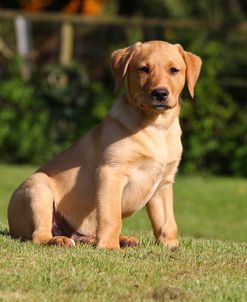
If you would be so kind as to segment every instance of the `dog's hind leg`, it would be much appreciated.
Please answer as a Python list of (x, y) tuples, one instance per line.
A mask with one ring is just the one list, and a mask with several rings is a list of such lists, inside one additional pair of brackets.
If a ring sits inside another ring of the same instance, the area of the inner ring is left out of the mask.
[(20, 238), (26, 240), (32, 240), (38, 243), (47, 243), (52, 237), (51, 230), (53, 203), (53, 194), (49, 182), (49, 177), (42, 173), (35, 173), (20, 186), (14, 193), (10, 201), (8, 209), (8, 217), (10, 232), (11, 235), (16, 238)]
[(31, 240), (36, 243), (44, 243), (70, 246), (74, 245), (74, 241), (69, 238), (62, 236), (52, 237), (52, 221), (54, 197), (50, 183), (50, 179), (46, 174), (38, 172), (33, 175), (18, 188), (14, 193), (10, 201), (8, 209), (8, 217), (10, 232), (11, 235), (16, 238), (20, 238), (26, 240)]

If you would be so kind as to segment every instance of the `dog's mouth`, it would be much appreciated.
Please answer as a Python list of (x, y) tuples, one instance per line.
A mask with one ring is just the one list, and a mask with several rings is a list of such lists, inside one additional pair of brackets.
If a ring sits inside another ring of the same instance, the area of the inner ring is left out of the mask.
[(174, 107), (166, 104), (152, 104), (152, 108), (155, 110), (159, 111), (172, 109)]
[(175, 104), (170, 104), (170, 102), (166, 101), (156, 101), (152, 99), (143, 97), (141, 97), (137, 102), (137, 106), (142, 110), (148, 110), (148, 109), (154, 112), (160, 112), (168, 110), (173, 108), (177, 105)]
[(170, 109), (170, 107), (164, 104), (153, 104), (152, 107), (157, 110), (165, 110)]

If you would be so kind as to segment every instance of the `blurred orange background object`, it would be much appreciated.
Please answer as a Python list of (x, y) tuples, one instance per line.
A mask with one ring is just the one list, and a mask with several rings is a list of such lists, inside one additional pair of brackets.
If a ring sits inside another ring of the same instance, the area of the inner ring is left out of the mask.
[[(101, 13), (103, 9), (103, 0), (69, 0), (62, 8), (62, 12), (67, 13), (81, 13), (85, 15), (92, 16), (101, 14)], [(26, 11), (33, 12), (41, 11), (48, 8), (55, 1), (51, 0), (21, 0), (20, 5), (21, 3), (21, 8)]]

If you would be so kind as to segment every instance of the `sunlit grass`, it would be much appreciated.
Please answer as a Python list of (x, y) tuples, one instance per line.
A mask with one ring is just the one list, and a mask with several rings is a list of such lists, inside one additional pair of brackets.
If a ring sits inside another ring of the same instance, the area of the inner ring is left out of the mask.
[[(238, 179), (210, 177), (182, 176), (178, 177), (175, 186), (175, 199), (176, 215), (180, 232), (180, 249), (175, 252), (170, 252), (155, 243), (145, 209), (124, 222), (124, 234), (137, 236), (140, 240), (140, 244), (138, 248), (122, 250), (118, 252), (98, 250), (90, 246), (78, 245), (74, 248), (67, 249), (58, 247), (40, 246), (27, 242), (23, 243), (10, 238), (4, 231), (7, 227), (6, 209), (9, 198), (14, 189), (28, 176), (34, 171), (35, 167), (0, 165), (1, 180), (0, 187), (0, 261), (0, 301), (124, 301), (246, 301), (247, 293), (247, 244), (239, 241), (246, 241), (247, 185), (246, 179)], [(217, 238), (222, 240), (216, 240), (211, 238)]]

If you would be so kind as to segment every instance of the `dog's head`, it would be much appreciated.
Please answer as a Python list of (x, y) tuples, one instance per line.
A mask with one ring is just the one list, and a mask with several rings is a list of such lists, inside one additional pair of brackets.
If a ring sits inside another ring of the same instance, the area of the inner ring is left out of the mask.
[(144, 111), (161, 112), (175, 107), (178, 103), (178, 101), (186, 80), (187, 80), (189, 92), (192, 97), (194, 96), (194, 87), (200, 72), (202, 61), (198, 56), (184, 50), (181, 45), (177, 44), (173, 45), (169, 43), (161, 41), (150, 41), (144, 43), (138, 42), (128, 47), (114, 51), (112, 54), (112, 67), (115, 79), (115, 91), (118, 90), (124, 78), (126, 77), (127, 87), (127, 93), (129, 101), (136, 107)]

